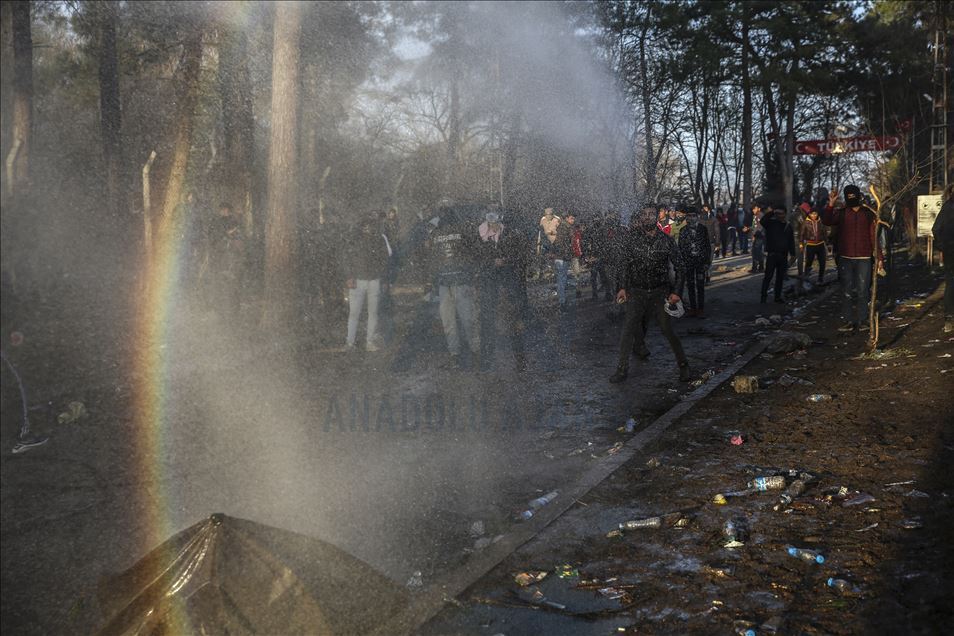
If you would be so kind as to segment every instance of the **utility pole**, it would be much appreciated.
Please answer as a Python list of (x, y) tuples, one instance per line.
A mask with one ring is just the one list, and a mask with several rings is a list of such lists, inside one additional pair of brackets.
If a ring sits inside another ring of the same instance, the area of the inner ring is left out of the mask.
[(947, 119), (948, 103), (947, 60), (947, 21), (943, 2), (938, 1), (936, 7), (936, 19), (933, 50), (934, 55), (933, 78), (933, 101), (930, 148), (929, 192), (933, 194), (943, 192), (949, 183), (949, 172), (947, 162)]

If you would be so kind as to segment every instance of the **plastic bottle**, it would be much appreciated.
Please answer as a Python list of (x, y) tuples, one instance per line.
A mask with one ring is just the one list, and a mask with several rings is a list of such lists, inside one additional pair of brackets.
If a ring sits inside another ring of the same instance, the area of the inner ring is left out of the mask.
[(825, 559), (824, 556), (815, 551), (807, 549), (799, 548), (792, 546), (786, 546), (786, 550), (789, 555), (807, 562), (814, 562), (819, 564), (824, 563)]
[(833, 396), (829, 394), (813, 394), (808, 396), (807, 396), (806, 400), (812, 402), (822, 402), (831, 401), (833, 398)]
[(786, 483), (784, 475), (774, 475), (772, 476), (762, 477), (758, 477), (747, 483), (748, 487), (759, 491), (776, 490), (785, 488)]
[(739, 534), (738, 529), (734, 522), (731, 520), (727, 520), (723, 526), (723, 534), (726, 539), (731, 542), (737, 540)]
[(841, 594), (856, 594), (860, 591), (858, 587), (843, 579), (827, 578), (826, 585)]
[(642, 528), (658, 528), (662, 526), (662, 517), (651, 517), (649, 518), (636, 520), (632, 520), (619, 524), (619, 528), (621, 531), (641, 529)]
[(547, 494), (530, 501), (528, 504), (528, 509), (524, 510), (517, 515), (517, 519), (524, 521), (528, 520), (534, 516), (535, 511), (553, 501), (558, 495), (560, 491), (552, 491)]
[(779, 503), (775, 507), (776, 510), (788, 505), (796, 498), (804, 492), (806, 485), (804, 481), (799, 478), (791, 483), (788, 487), (782, 494), (779, 499)]

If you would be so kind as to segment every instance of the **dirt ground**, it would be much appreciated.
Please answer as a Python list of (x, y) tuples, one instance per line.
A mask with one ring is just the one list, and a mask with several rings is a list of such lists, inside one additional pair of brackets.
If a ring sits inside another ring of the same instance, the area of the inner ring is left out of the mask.
[[(350, 357), (331, 351), (342, 332), (304, 313), (298, 341), (274, 349), (268, 341), (234, 334), (207, 315), (186, 313), (169, 327), (166, 426), (154, 457), (135, 456), (144, 431), (138, 428), (132, 322), (123, 320), (127, 299), (84, 288), (83, 310), (63, 311), (63, 301), (78, 291), (69, 285), (25, 306), (18, 318), (27, 338), (20, 348), (6, 349), (27, 383), (32, 422), (50, 443), (11, 457), (20, 407), (15, 388), (4, 374), (2, 414), (3, 626), (19, 633), (74, 633), (76, 600), (95, 588), (100, 577), (126, 569), (153, 546), (146, 510), (163, 515), (171, 534), (218, 511), (322, 539), (363, 560), (400, 585), (421, 570), (425, 588), (443, 574), (464, 569), (488, 542), (515, 532), (514, 512), (545, 491), (566, 489), (629, 437), (616, 429), (631, 415), (644, 427), (695, 389), (678, 383), (671, 352), (654, 327), (647, 342), (653, 357), (635, 367), (625, 386), (605, 383), (615, 364), (619, 324), (606, 316), (606, 305), (581, 298), (565, 313), (551, 311), (554, 291), (545, 282), (532, 288), (538, 327), (529, 334), (530, 372), (516, 375), (505, 336), (500, 334), (497, 371), (488, 374), (449, 369), (438, 329), (398, 371), (400, 348)], [(937, 458), (951, 451), (950, 394), (942, 389), (951, 341), (941, 341), (936, 304), (923, 320), (916, 296), (884, 320), (883, 343), (912, 349), (917, 357), (874, 361), (848, 360), (863, 344), (831, 334), (834, 299), (787, 324), (817, 340), (804, 356), (757, 359), (744, 373), (811, 378), (817, 386), (772, 384), (758, 394), (739, 396), (725, 385), (697, 406), (665, 435), (460, 598), (468, 609), (447, 611), (423, 629), (424, 633), (610, 633), (618, 628), (654, 632), (720, 632), (742, 619), (758, 625), (778, 615), (785, 631), (864, 631), (862, 619), (878, 627), (910, 619), (927, 631), (950, 615), (936, 603), (944, 582), (943, 527), (951, 512)], [(747, 256), (719, 262), (708, 295), (708, 319), (677, 324), (696, 377), (724, 368), (777, 325), (755, 325), (754, 316), (789, 312), (802, 304), (759, 306), (757, 277), (748, 275)], [(380, 404), (418, 404), (460, 395), (469, 400), (494, 395), (491, 412), (464, 427), (435, 429), (410, 420), (380, 428)], [(817, 477), (788, 513), (772, 511), (773, 495), (752, 496), (717, 507), (707, 503), (715, 492), (734, 490), (773, 467), (808, 471)], [(500, 603), (520, 604), (511, 575), (527, 568), (546, 570), (572, 563), (591, 587), (578, 590), (579, 578), (548, 576), (540, 591), (567, 610), (500, 607)], [(371, 395), (375, 424), (369, 432), (346, 422), (326, 422), (333, 396), (347, 413), (349, 397)], [(605, 537), (621, 521), (679, 510), (686, 511), (688, 526)], [(814, 502), (832, 486), (872, 493), (879, 501), (853, 507)], [(865, 583), (862, 597), (834, 598), (819, 582), (823, 572)], [(779, 551), (786, 544), (821, 548), (830, 561), (815, 570)], [(907, 268), (895, 288), (930, 293), (937, 281), (919, 268)], [(723, 550), (722, 522), (731, 516), (748, 532), (744, 547)], [(56, 416), (72, 398), (84, 400), (89, 414), (76, 424), (57, 425)], [(396, 296), (400, 332), (420, 305), (412, 289)], [(808, 404), (803, 399), (807, 392), (836, 393), (832, 403)], [(731, 578), (705, 574), (705, 565), (734, 567)], [(591, 590), (616, 584), (625, 595), (613, 600)], [(730, 429), (743, 432), (742, 447), (725, 442)], [(143, 467), (151, 465), (161, 482), (145, 484)], [(898, 526), (917, 516), (919, 529)], [(916, 480), (885, 490), (884, 483)]]
[[(764, 389), (752, 394), (738, 394), (727, 382), (575, 506), (459, 597), (460, 608), (448, 607), (421, 630), (426, 634), (490, 634), (729, 633), (840, 634), (938, 634), (947, 631), (954, 616), (954, 550), (951, 543), (954, 483), (948, 464), (954, 459), (954, 337), (941, 331), (943, 319), (938, 293), (924, 299), (937, 283), (916, 267), (905, 268), (897, 288), (914, 291), (881, 320), (881, 343), (897, 356), (862, 360), (865, 336), (844, 336), (836, 331), (839, 298), (835, 294), (783, 328), (809, 334), (814, 341), (807, 351), (776, 355), (763, 353), (738, 374), (760, 376)], [(812, 475), (803, 494), (775, 510), (781, 490), (730, 498), (722, 506), (714, 502), (715, 494), (742, 490), (751, 479), (791, 470)], [(661, 528), (630, 530), (617, 537), (606, 537), (621, 522), (672, 513)], [(825, 557), (824, 563), (806, 562), (787, 555), (786, 545), (815, 550)], [(524, 587), (514, 581), (519, 572), (547, 572), (541, 582)], [(726, 547), (725, 522), (731, 520), (739, 530), (738, 547)], [(843, 594), (825, 585), (829, 578), (846, 580), (850, 588)], [(813, 393), (834, 395), (831, 401), (809, 402), (805, 397)], [(814, 384), (779, 382), (783, 374)], [(740, 432), (742, 445), (729, 441)]]

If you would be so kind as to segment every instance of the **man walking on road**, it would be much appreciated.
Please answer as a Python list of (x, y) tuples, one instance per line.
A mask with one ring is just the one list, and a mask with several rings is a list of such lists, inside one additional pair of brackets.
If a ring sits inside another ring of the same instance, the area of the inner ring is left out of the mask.
[(875, 211), (863, 204), (860, 190), (855, 184), (844, 187), (844, 207), (835, 209), (838, 191), (832, 191), (822, 217), (823, 223), (837, 229), (836, 246), (839, 276), (843, 294), (842, 317), (845, 321), (839, 331), (855, 333), (866, 328), (872, 271), (872, 260), (875, 244), (877, 217)]
[(367, 302), (366, 350), (371, 352), (378, 351), (378, 330), (379, 304), (382, 279), (386, 276), (389, 256), (387, 242), (379, 230), (377, 215), (369, 215), (361, 220), (356, 234), (350, 242), (346, 260), (347, 285), (349, 298), (349, 314), (347, 327), (346, 346), (348, 351), (355, 350), (358, 325), (365, 301)]
[(793, 231), (790, 224), (786, 220), (786, 211), (784, 207), (776, 207), (760, 221), (765, 235), (766, 265), (761, 290), (761, 303), (767, 303), (767, 292), (774, 274), (774, 302), (779, 303), (783, 302), (782, 293), (783, 280), (789, 267), (789, 254), (794, 261), (796, 256)]
[[(473, 284), (474, 266), (473, 257), (477, 241), (474, 231), (465, 227), (465, 222), (453, 207), (443, 207), (440, 212), (440, 221), (430, 238), (430, 274), (427, 281), (437, 281), (439, 297), (439, 311), (449, 353), (459, 368), (467, 368), (477, 351), (477, 334), (475, 304), (475, 292)], [(458, 320), (463, 329), (468, 350), (462, 356)]]
[(688, 207), (686, 217), (686, 225), (679, 234), (678, 245), (681, 256), (686, 269), (685, 280), (688, 289), (689, 308), (687, 315), (704, 319), (704, 290), (706, 279), (706, 275), (711, 264), (712, 254), (712, 247), (706, 226), (699, 219), (698, 213), (694, 207)]
[(803, 223), (800, 232), (799, 242), (805, 254), (804, 275), (809, 276), (814, 262), (817, 258), (819, 266), (818, 283), (823, 283), (827, 260), (826, 231), (817, 211), (812, 209)]
[[(635, 346), (638, 351), (645, 351), (645, 338), (644, 317), (654, 316), (677, 358), (680, 380), (689, 381), (690, 377), (688, 361), (678, 338), (673, 330), (666, 307), (681, 302), (676, 292), (683, 286), (684, 269), (676, 243), (657, 226), (657, 214), (655, 208), (647, 207), (639, 213), (622, 255), (618, 280), (617, 303), (625, 303), (625, 321), (621, 339), (618, 368), (609, 381), (613, 383), (623, 382), (628, 376), (629, 358)], [(669, 272), (671, 266), (675, 272), (675, 280), (670, 279)]]
[(524, 334), (527, 318), (526, 272), (531, 254), (530, 242), (524, 233), (503, 226), (498, 208), (485, 213), (485, 221), (477, 228), (480, 240), (477, 248), (478, 262), (478, 286), (480, 317), (480, 370), (493, 371), (496, 340), (496, 321), (498, 306), (506, 311), (506, 322), (514, 353), (517, 371), (525, 370)]
[(567, 213), (562, 222), (559, 223), (556, 229), (556, 237), (551, 247), (551, 252), (556, 278), (557, 291), (560, 310), (566, 310), (566, 297), (567, 275), (571, 263), (574, 258), (573, 241), (575, 230), (575, 217), (573, 213)]
[(944, 334), (954, 332), (954, 185), (947, 188), (945, 201), (932, 227), (932, 231), (936, 246), (942, 252), (945, 283), (944, 310), (945, 314)]

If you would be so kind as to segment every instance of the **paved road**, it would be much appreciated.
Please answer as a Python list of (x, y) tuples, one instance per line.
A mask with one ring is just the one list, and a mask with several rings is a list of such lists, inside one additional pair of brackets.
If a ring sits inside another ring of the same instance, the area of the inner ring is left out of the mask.
[[(605, 382), (615, 366), (619, 327), (605, 316), (607, 305), (582, 301), (561, 315), (541, 287), (542, 317), (534, 327), (530, 372), (514, 374), (505, 338), (497, 349), (501, 370), (489, 375), (443, 368), (444, 354), (427, 354), (405, 373), (388, 372), (388, 354), (319, 354), (307, 348), (295, 355), (249, 355), (244, 342), (211, 323), (186, 323), (170, 332), (185, 334), (167, 348), (170, 367), (179, 370), (168, 387), (160, 451), (154, 459), (158, 483), (148, 483), (143, 464), (130, 450), (140, 435), (129, 391), (121, 381), (89, 389), (84, 396), (92, 411), (84, 424), (57, 429), (49, 445), (3, 461), (3, 624), (21, 626), (24, 632), (67, 632), (69, 602), (103, 573), (126, 568), (142, 555), (155, 528), (141, 506), (159, 507), (170, 531), (181, 529), (217, 511), (318, 537), (351, 552), (402, 584), (417, 569), (427, 581), (464, 563), (477, 540), (506, 534), (522, 504), (544, 492), (564, 488), (625, 435), (615, 430), (632, 414), (643, 426), (675, 403), (688, 387), (678, 384), (674, 358), (655, 327), (650, 327), (650, 361), (634, 364), (630, 380), (620, 387)], [(749, 345), (754, 315), (778, 311), (757, 303), (759, 278), (747, 274), (748, 256), (719, 260), (707, 304), (708, 320), (679, 320), (678, 329), (696, 375), (723, 366)], [(427, 416), (443, 408), (443, 427)], [(483, 522), (484, 534), (471, 533), (475, 521)]]

